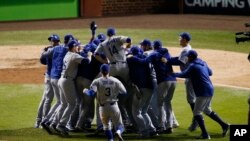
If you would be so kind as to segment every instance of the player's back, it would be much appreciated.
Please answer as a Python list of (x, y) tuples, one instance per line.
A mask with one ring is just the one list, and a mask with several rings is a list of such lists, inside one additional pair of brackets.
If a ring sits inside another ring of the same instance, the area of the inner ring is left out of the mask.
[(100, 104), (110, 103), (118, 101), (117, 97), (119, 93), (126, 93), (126, 91), (124, 87), (121, 82), (117, 79), (111, 76), (107, 77), (101, 77), (97, 79), (93, 83), (97, 84), (97, 99)]
[(110, 62), (122, 62), (126, 61), (125, 50), (123, 47), (123, 45), (126, 41), (128, 37), (122, 36), (113, 36), (111, 37), (100, 44), (98, 48), (97, 47), (97, 52), (99, 53), (103, 52), (107, 58), (108, 58)]

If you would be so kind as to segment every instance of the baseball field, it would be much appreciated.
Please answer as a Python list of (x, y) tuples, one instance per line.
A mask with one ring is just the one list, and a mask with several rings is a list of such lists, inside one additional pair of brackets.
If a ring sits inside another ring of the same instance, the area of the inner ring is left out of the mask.
[[(40, 64), (38, 59), (43, 48), (48, 44), (47, 37), (52, 33), (58, 33), (62, 39), (65, 34), (71, 33), (80, 39), (83, 44), (87, 43), (90, 37), (89, 24), (94, 19), (98, 25), (97, 32), (105, 32), (106, 28), (112, 26), (116, 28), (118, 35), (129, 35), (133, 40), (133, 44), (138, 44), (142, 39), (147, 38), (153, 40), (158, 39), (162, 40), (164, 46), (167, 47), (172, 56), (178, 56), (181, 50), (178, 40), (178, 34), (183, 31), (190, 32), (192, 36), (191, 46), (199, 53), (199, 57), (206, 61), (213, 71), (213, 75), (211, 78), (215, 86), (215, 95), (213, 99), (212, 107), (223, 118), (231, 124), (247, 124), (247, 116), (248, 108), (247, 99), (250, 92), (250, 63), (247, 59), (247, 56), (250, 51), (250, 44), (247, 42), (236, 44), (234, 33), (236, 32), (250, 30), (244, 27), (245, 23), (250, 22), (250, 17), (244, 16), (194, 15), (142, 15), (136, 16), (76, 19), (36, 21), (4, 22), (0, 23), (0, 123), (0, 141), (31, 141), (36, 140), (40, 141), (61, 140), (106, 140), (104, 136), (99, 137), (91, 136), (91, 133), (72, 133), (72, 137), (66, 139), (55, 136), (47, 135), (45, 131), (33, 128), (37, 112), (38, 105), (43, 92), (43, 80), (46, 67)], [(180, 125), (171, 135), (162, 135), (156, 138), (145, 139), (148, 140), (175, 140), (188, 141), (200, 134), (200, 130), (190, 133), (187, 129), (191, 119), (191, 111), (186, 102), (182, 80), (178, 80), (178, 83), (173, 100), (173, 107)], [(230, 137), (220, 138), (221, 128), (206, 116), (205, 121), (212, 140), (219, 141), (228, 141)], [(135, 134), (125, 134), (123, 139), (132, 141), (139, 140)], [(175, 71), (179, 71), (178, 67), (174, 67)]]

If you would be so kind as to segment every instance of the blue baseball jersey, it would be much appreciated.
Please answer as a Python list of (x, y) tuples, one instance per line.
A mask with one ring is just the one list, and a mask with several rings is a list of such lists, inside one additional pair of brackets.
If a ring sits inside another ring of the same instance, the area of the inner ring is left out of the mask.
[[(79, 65), (78, 69), (78, 73), (77, 76), (81, 76), (88, 79), (92, 81), (93, 80), (94, 80), (99, 73), (100, 71), (100, 67), (102, 63), (97, 60), (96, 59), (92, 54), (91, 58), (91, 62), (88, 64), (83, 64)], [(82, 52), (80, 52), (80, 55), (84, 57), (86, 57), (89, 51), (93, 53), (94, 53), (94, 50), (95, 52), (97, 46), (92, 43), (88, 43), (90, 44), (87, 44)]]
[(52, 64), (51, 74), (51, 78), (55, 79), (59, 79), (61, 77), (61, 73), (63, 69), (63, 60), (65, 56), (68, 51), (68, 48), (64, 46), (59, 45), (59, 46), (54, 47), (53, 51)]
[(213, 96), (214, 88), (209, 76), (213, 75), (212, 74), (212, 71), (207, 65), (204, 61), (198, 58), (197, 59), (190, 63), (188, 67), (183, 72), (179, 73), (174, 73), (174, 76), (182, 78), (190, 78), (192, 82), (194, 91), (195, 91), (195, 94), (197, 97), (202, 96), (206, 97), (207, 96)]
[(158, 84), (164, 81), (176, 81), (176, 78), (170, 75), (173, 71), (172, 65), (171, 65), (167, 63), (163, 63), (161, 60), (162, 57), (169, 59), (171, 57), (167, 49), (165, 48), (159, 48), (161, 49), (156, 50), (147, 57), (146, 60), (149, 62), (151, 62), (154, 68), (155, 69), (157, 82)]
[(127, 62), (129, 67), (129, 73), (131, 81), (139, 88), (148, 88), (153, 89), (153, 82), (151, 76), (151, 71), (150, 67), (149, 62), (146, 61), (142, 62), (137, 59), (137, 58), (141, 58), (143, 59), (147, 57), (143, 55), (136, 55), (135, 57), (127, 58)]

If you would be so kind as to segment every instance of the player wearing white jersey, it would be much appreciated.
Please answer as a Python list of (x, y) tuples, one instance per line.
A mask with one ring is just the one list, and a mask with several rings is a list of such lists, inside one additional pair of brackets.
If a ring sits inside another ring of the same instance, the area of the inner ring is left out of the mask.
[[(129, 77), (129, 69), (126, 60), (126, 49), (130, 47), (131, 43), (131, 39), (129, 37), (123, 36), (116, 36), (115, 37), (116, 33), (114, 28), (108, 28), (107, 30), (107, 34), (108, 38), (106, 40), (99, 44), (99, 45), (94, 53), (97, 60), (103, 63), (109, 63), (110, 65), (110, 76), (116, 77), (117, 78), (121, 81), (128, 91), (130, 90)], [(132, 100), (132, 96), (128, 93), (129, 94), (123, 97), (121, 94), (118, 98), (119, 98), (119, 102), (118, 102), (121, 112), (124, 123), (126, 126), (129, 125), (132, 120), (133, 120), (132, 115), (131, 109), (131, 105), (128, 105), (128, 101)], [(101, 58), (101, 54), (105, 55), (106, 59)], [(123, 46), (126, 44), (126, 47)]]
[(100, 106), (99, 108), (99, 112), (106, 136), (108, 137), (108, 141), (113, 141), (113, 135), (111, 129), (111, 121), (115, 128), (115, 135), (118, 137), (119, 141), (123, 141), (123, 139), (121, 135), (124, 130), (124, 128), (121, 115), (119, 108), (117, 104), (118, 98), (116, 97), (120, 94), (125, 94), (126, 90), (123, 84), (117, 79), (115, 77), (109, 76), (109, 71), (110, 69), (108, 64), (102, 64), (100, 68), (101, 74), (102, 72), (102, 77), (96, 79), (91, 83), (90, 90), (86, 89), (82, 92), (90, 96), (96, 96), (97, 101)]

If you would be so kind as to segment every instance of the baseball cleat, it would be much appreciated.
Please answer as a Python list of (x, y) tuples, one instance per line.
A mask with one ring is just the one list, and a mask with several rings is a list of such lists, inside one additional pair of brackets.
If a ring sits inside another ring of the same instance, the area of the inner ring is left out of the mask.
[(34, 124), (34, 128), (39, 128), (41, 123), (41, 121), (36, 121), (35, 126)]
[(224, 126), (223, 129), (222, 135), (224, 138), (227, 134), (229, 130), (230, 126), (229, 124), (228, 124)]
[(68, 132), (67, 131), (66, 127), (61, 126), (57, 126), (56, 128), (62, 136), (69, 136)]
[(178, 128), (179, 127), (179, 123), (173, 123), (173, 128)]
[(164, 133), (167, 134), (172, 134), (173, 133), (173, 129), (171, 128), (169, 128), (165, 130)]
[(48, 124), (43, 122), (42, 121), (41, 125), (43, 128), (43, 130), (44, 128), (46, 132), (51, 135), (52, 133), (52, 131), (50, 129)]
[(188, 128), (189, 131), (192, 132), (196, 130), (199, 125), (197, 121), (193, 120), (191, 124)]
[(116, 132), (115, 135), (118, 139), (120, 141), (124, 141), (121, 135), (121, 134)]
[(201, 139), (204, 140), (202, 139), (206, 140), (210, 140), (211, 139), (209, 135), (201, 135), (195, 139)]

